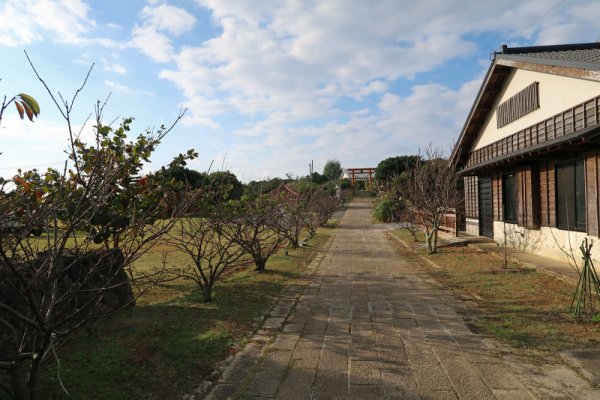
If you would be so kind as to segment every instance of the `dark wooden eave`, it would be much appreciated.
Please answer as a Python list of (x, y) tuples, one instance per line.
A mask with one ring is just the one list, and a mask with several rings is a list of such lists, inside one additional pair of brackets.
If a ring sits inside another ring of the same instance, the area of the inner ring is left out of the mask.
[(483, 171), (495, 169), (499, 167), (514, 164), (524, 160), (534, 159), (543, 156), (547, 156), (552, 153), (560, 150), (564, 150), (569, 146), (573, 146), (570, 150), (588, 150), (590, 144), (597, 145), (600, 143), (600, 125), (595, 126), (579, 130), (575, 133), (559, 137), (498, 157), (492, 160), (471, 166), (462, 170), (461, 173), (466, 176), (473, 175), (477, 175)]

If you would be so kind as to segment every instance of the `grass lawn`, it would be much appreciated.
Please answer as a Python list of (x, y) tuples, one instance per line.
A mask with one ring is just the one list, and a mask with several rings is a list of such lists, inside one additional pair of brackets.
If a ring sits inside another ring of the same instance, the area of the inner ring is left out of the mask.
[[(415, 243), (408, 231), (401, 230), (393, 233), (411, 247), (410, 251), (403, 246), (399, 246), (400, 252), (426, 268), (443, 286), (470, 300), (476, 304), (476, 308), (467, 319), (474, 330), (502, 339), (517, 347), (545, 350), (557, 350), (600, 346), (600, 322), (578, 321), (568, 312), (575, 286), (542, 272), (522, 268), (518, 265), (510, 265), (506, 271), (502, 269), (503, 259), (499, 254), (482, 252), (471, 247), (450, 247), (439, 249), (437, 254), (426, 256), (426, 250), (417, 246), (423, 242)], [(425, 256), (442, 268), (438, 270), (425, 262), (418, 255)]]
[[(332, 235), (333, 225), (320, 228), (308, 247), (289, 250), (289, 257), (281, 251), (270, 259), (264, 272), (255, 272), (253, 264), (229, 274), (216, 286), (214, 303), (208, 304), (201, 303), (201, 295), (192, 282), (177, 280), (156, 288), (139, 299), (137, 305), (120, 313), (110, 320), (100, 322), (81, 332), (56, 349), (60, 359), (60, 370), (55, 361), (49, 361), (43, 377), (44, 398), (66, 398), (58, 383), (57, 372), (73, 399), (155, 399), (178, 398), (193, 391), (204, 380), (209, 380), (215, 365), (242, 346), (274, 304), (277, 297), (285, 287), (299, 282), (303, 272), (317, 249)], [(162, 261), (162, 252), (167, 251), (169, 263), (182, 263), (185, 256), (163, 246), (156, 246), (137, 262), (148, 265)]]

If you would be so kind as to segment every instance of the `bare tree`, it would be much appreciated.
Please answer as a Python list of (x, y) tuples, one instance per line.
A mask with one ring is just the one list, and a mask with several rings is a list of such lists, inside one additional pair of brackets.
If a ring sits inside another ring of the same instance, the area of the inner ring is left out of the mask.
[(279, 225), (282, 233), (289, 241), (289, 247), (294, 248), (298, 248), (300, 241), (300, 235), (306, 224), (308, 213), (305, 199), (299, 197), (294, 198), (279, 198), (282, 209), (281, 209)]
[(264, 195), (252, 200), (247, 200), (239, 202), (234, 218), (234, 226), (236, 227), (234, 235), (234, 240), (245, 252), (251, 256), (255, 264), (255, 270), (260, 271), (265, 270), (267, 261), (279, 248), (286, 238), (281, 223), (283, 219), (283, 208), (279, 200), (268, 195)]
[(243, 248), (236, 244), (236, 228), (233, 224), (234, 222), (229, 216), (224, 204), (218, 204), (205, 211), (202, 216), (189, 217), (179, 220), (168, 235), (168, 241), (183, 253), (187, 254), (193, 265), (189, 267), (178, 268), (175, 272), (176, 276), (185, 278), (194, 281), (201, 291), (205, 302), (212, 302), (215, 285), (226, 270), (244, 264), (247, 260), (241, 257), (245, 254)]
[(306, 194), (306, 207), (307, 215), (305, 221), (310, 238), (314, 236), (318, 227), (325, 224), (333, 214), (337, 208), (338, 202), (335, 198), (326, 194), (323, 190), (315, 189)]
[[(125, 119), (117, 129), (102, 123), (102, 103), (97, 104), (93, 145), (87, 145), (80, 137), (81, 131), (76, 131), (72, 121), (72, 113), (76, 99), (87, 81), (89, 74), (69, 101), (50, 90), (34, 69), (35, 73), (47, 90), (64, 119), (69, 140), (68, 158), (62, 171), (49, 169), (43, 174), (35, 170), (19, 173), (9, 184), (5, 182), (0, 191), (0, 369), (8, 374), (10, 386), (3, 389), (16, 399), (40, 399), (39, 378), (45, 361), (50, 357), (58, 358), (56, 345), (87, 323), (107, 316), (133, 303), (138, 295), (159, 282), (166, 275), (163, 270), (137, 270), (135, 261), (165, 234), (185, 211), (186, 202), (168, 197), (168, 182), (138, 176), (153, 151), (184, 114), (179, 115), (173, 125), (139, 135), (136, 141), (127, 141), (130, 120)], [(119, 227), (118, 242), (114, 248), (102, 248), (95, 226)], [(127, 219), (116, 213), (106, 213), (121, 201), (126, 201)], [(30, 235), (41, 228), (43, 232), (38, 238)], [(192, 153), (179, 158), (184, 159)]]
[(414, 242), (419, 242), (419, 232), (421, 232), (421, 226), (419, 225), (420, 217), (418, 209), (414, 207), (407, 206), (406, 202), (402, 197), (401, 202), (401, 206), (396, 208), (394, 211), (394, 216), (395, 220), (400, 222), (402, 228), (408, 230), (412, 237)]
[(438, 230), (442, 221), (443, 215), (459, 205), (462, 200), (462, 196), (458, 188), (459, 181), (461, 177), (457, 171), (451, 167), (442, 150), (429, 145), (425, 150), (422, 157), (418, 157), (412, 168), (407, 168), (406, 177), (399, 189), (403, 199), (407, 202), (405, 210), (410, 217), (409, 223), (419, 226), (425, 233), (428, 253), (433, 255), (437, 250)]

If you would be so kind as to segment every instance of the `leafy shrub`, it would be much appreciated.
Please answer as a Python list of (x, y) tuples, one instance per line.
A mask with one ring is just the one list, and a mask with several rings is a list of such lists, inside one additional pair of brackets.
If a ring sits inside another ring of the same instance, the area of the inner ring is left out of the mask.
[(377, 201), (374, 206), (372, 213), (373, 217), (379, 221), (384, 222), (392, 222), (394, 215), (394, 201), (390, 199), (386, 198), (382, 198)]
[(401, 200), (396, 198), (389, 193), (375, 199), (375, 200), (372, 212), (372, 216), (377, 220), (383, 222), (393, 222), (398, 221), (404, 207), (404, 202)]
[(341, 188), (342, 190), (347, 189), (351, 189), (352, 187), (350, 179), (346, 178), (339, 180), (340, 189)]

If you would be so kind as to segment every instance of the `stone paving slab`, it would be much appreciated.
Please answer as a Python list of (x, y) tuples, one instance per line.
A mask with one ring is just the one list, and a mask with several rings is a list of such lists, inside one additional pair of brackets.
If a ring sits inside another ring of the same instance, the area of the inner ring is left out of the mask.
[(359, 201), (350, 204), (326, 252), (314, 260), (309, 267), (310, 275), (305, 286), (292, 288), (287, 291), (259, 332), (269, 338), (254, 341), (250, 347), (237, 355), (207, 398), (219, 399), (513, 399), (557, 398), (566, 399), (600, 399), (600, 392), (572, 367), (553, 361), (539, 366), (517, 356), (519, 352), (471, 332), (461, 315), (467, 310), (463, 301), (452, 296), (418, 267), (398, 257), (393, 242), (387, 239), (384, 230), (370, 224), (370, 208), (368, 203)]

